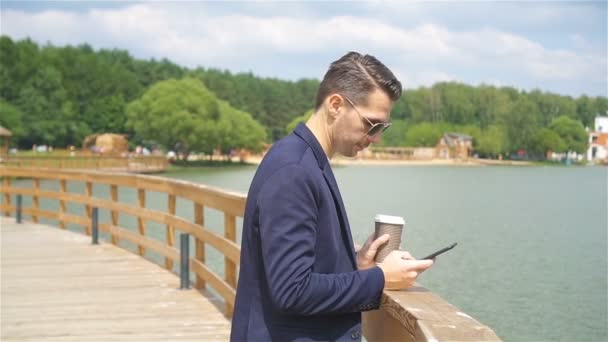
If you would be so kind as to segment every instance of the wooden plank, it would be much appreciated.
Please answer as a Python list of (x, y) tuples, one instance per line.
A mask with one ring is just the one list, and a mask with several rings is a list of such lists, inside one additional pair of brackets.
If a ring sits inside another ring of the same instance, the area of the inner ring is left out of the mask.
[(85, 228), (89, 223), (90, 225), (90, 221), (88, 218), (81, 216), (68, 214), (64, 214), (58, 217), (58, 218), (63, 221), (80, 225)]
[[(28, 196), (33, 196), (37, 193), (36, 192), (33, 188), (25, 188), (17, 187), (7, 186), (2, 188), (2, 192), (6, 194), (20, 194)], [(43, 190), (39, 190), (38, 194), (42, 197)]]
[(143, 175), (138, 175), (135, 179), (135, 185), (139, 188), (143, 188), (149, 191), (153, 191), (167, 193), (171, 193), (171, 188), (167, 179), (159, 177)]
[(123, 228), (107, 224), (100, 224), (101, 229), (133, 243), (137, 245), (141, 245), (158, 253), (165, 257), (165, 259), (171, 260), (173, 262), (179, 260), (180, 255), (178, 250), (153, 239), (142, 236), (137, 233), (132, 232)]
[[(229, 284), (222, 279), (216, 274), (211, 271), (207, 266), (196, 260), (190, 258), (190, 266), (193, 272), (198, 276), (206, 280), (210, 285), (216, 289), (228, 304), (228, 306), (233, 307), (235, 302), (236, 290)], [(226, 315), (231, 318), (232, 314), (232, 310), (226, 311)]]
[(194, 236), (198, 239), (213, 246), (217, 250), (236, 264), (240, 264), (240, 249), (237, 244), (221, 236), (184, 219), (170, 215), (166, 215), (166, 222), (170, 222), (174, 226), (183, 232), (188, 233)]
[(384, 291), (380, 310), (363, 313), (363, 330), (366, 337), (370, 342), (390, 340), (411, 341), (449, 341), (453, 340), (462, 341), (499, 341), (500, 339), (491, 329), (464, 313), (435, 294), (421, 286), (417, 284), (404, 291)]
[(86, 173), (79, 171), (53, 169), (35, 168), (7, 167), (2, 167), (0, 170), (0, 175), (6, 175), (12, 177), (47, 179), (51, 180), (54, 179), (62, 179), (71, 180), (86, 181)]
[(171, 193), (183, 198), (203, 205), (206, 207), (213, 208), (235, 216), (243, 216), (245, 207), (246, 195), (244, 194), (204, 185), (177, 181), (170, 182), (171, 188)]
[[(31, 207), (25, 207), (23, 208), (22, 209), (22, 214), (27, 215), (33, 216), (34, 215), (50, 219), (57, 219), (58, 217), (58, 213), (56, 212), (43, 210), (41, 209), (35, 209)], [(17, 207), (13, 206), (8, 208), (11, 211), (16, 211), (16, 208)]]

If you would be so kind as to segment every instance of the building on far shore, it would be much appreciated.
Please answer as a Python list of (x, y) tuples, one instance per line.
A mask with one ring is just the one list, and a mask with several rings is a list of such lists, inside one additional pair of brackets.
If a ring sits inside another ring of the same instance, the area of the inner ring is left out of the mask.
[(471, 136), (466, 135), (458, 133), (444, 133), (444, 134), (436, 146), (436, 157), (442, 159), (468, 159), (473, 149), (473, 140)]
[(398, 160), (415, 160), (452, 159), (467, 160), (471, 155), (473, 148), (473, 137), (458, 133), (444, 133), (438, 142), (434, 147), (395, 147), (373, 146), (360, 152), (358, 156), (363, 159)]
[(599, 116), (595, 118), (594, 130), (589, 132), (589, 146), (587, 152), (587, 160), (593, 162), (608, 162), (608, 116)]

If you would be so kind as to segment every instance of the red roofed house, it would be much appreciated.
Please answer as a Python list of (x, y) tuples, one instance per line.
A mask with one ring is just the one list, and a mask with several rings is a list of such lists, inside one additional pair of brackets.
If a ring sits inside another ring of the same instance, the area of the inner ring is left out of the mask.
[(594, 131), (589, 132), (589, 147), (587, 153), (587, 160), (592, 161), (601, 161), (608, 162), (608, 116), (599, 116), (595, 118), (595, 127)]

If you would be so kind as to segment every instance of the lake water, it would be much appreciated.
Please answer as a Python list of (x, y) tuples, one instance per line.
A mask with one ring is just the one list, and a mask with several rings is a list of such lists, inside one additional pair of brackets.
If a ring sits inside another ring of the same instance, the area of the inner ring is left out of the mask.
[[(378, 213), (403, 216), (407, 220), (402, 248), (419, 257), (457, 241), (457, 248), (437, 258), (437, 264), (418, 279), (420, 283), (493, 329), (502, 339), (521, 341), (555, 340), (568, 341), (608, 341), (607, 314), (607, 293), (608, 167), (493, 167), (405, 166), (346, 166), (333, 168), (347, 209), (355, 242), (362, 243), (374, 227), (373, 218)], [(246, 193), (256, 168), (252, 165), (222, 168), (197, 168), (176, 170), (161, 175), (215, 186)], [(206, 208), (206, 226), (223, 235), (222, 216), (214, 211)], [(147, 207), (166, 212), (166, 195), (148, 192)], [(214, 271), (223, 274), (223, 256), (208, 247), (207, 259)], [(193, 217), (192, 203), (177, 199), (177, 215)], [(147, 222), (148, 235), (164, 240), (164, 225)], [(119, 194), (120, 201), (136, 203), (137, 194), (135, 190), (121, 188)], [(135, 230), (138, 224), (132, 216), (120, 215), (119, 225)], [(58, 201), (41, 199), (40, 206), (48, 210), (58, 210)], [(100, 185), (93, 188), (96, 196), (109, 198), (109, 187)], [(68, 204), (68, 212), (84, 215), (83, 205)], [(82, 184), (68, 182), (68, 191), (84, 193)], [(58, 190), (58, 182), (42, 182), (42, 188)], [(109, 212), (100, 211), (100, 221), (109, 222)], [(19, 180), (14, 186), (31, 186), (31, 181)], [(24, 206), (30, 206), (31, 199), (24, 197)], [(40, 220), (44, 223), (57, 224), (52, 220)], [(70, 225), (71, 229), (82, 231), (80, 227)], [(133, 249), (128, 243), (120, 242), (123, 246)], [(159, 256), (147, 255), (159, 261)]]
[[(361, 244), (373, 229), (373, 216), (378, 213), (405, 216), (406, 226), (403, 247), (419, 258), (453, 242), (459, 242), (455, 249), (439, 257), (435, 266), (420, 277), (419, 282), (445, 299), (494, 329), (504, 340), (608, 341), (607, 316), (607, 289), (608, 169), (604, 167), (453, 167), (393, 166), (349, 166), (333, 168), (347, 209), (355, 241)], [(166, 176), (247, 192), (256, 167), (228, 168), (192, 169), (167, 173)]]

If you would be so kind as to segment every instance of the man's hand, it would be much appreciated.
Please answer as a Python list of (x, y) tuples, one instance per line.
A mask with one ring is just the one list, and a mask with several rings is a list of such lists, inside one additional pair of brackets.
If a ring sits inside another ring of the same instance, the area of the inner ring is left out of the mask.
[(376, 266), (374, 259), (379, 248), (381, 246), (389, 241), (390, 236), (389, 234), (385, 234), (373, 241), (375, 233), (372, 233), (368, 238), (365, 243), (361, 249), (357, 251), (357, 264), (358, 270), (363, 270), (371, 268)]
[(412, 286), (420, 274), (433, 265), (434, 261), (432, 260), (415, 260), (408, 252), (400, 251), (393, 251), (378, 265), (383, 271), (385, 279), (385, 289), (388, 290), (404, 289)]

